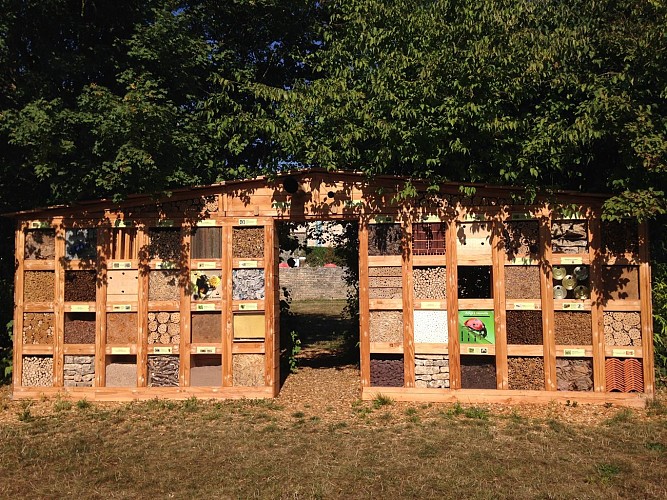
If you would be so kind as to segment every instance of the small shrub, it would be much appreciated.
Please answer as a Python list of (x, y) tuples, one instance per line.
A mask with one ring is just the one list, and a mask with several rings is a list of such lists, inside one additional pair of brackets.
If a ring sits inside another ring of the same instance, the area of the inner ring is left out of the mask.
[(69, 401), (58, 398), (55, 402), (54, 405), (54, 410), (58, 412), (70, 410), (72, 407), (72, 403)]
[(87, 409), (91, 407), (91, 404), (87, 399), (83, 398), (85, 399), (78, 400), (76, 404), (76, 406), (79, 410), (83, 410)]
[(471, 419), (488, 420), (489, 415), (487, 410), (477, 407), (471, 407), (464, 410), (464, 416)]
[(373, 405), (374, 409), (376, 409), (393, 404), (393, 401), (391, 397), (381, 394), (377, 394), (373, 401)]

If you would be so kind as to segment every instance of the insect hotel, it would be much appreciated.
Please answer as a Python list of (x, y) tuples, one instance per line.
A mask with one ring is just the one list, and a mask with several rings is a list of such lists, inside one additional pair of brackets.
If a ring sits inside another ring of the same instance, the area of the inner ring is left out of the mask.
[(275, 396), (280, 392), (278, 246), (276, 224), (281, 221), (350, 220), (359, 222), (360, 386), (364, 400), (383, 393), (399, 401), (528, 402), (570, 401), (641, 405), (654, 394), (654, 379), (647, 227), (632, 221), (605, 224), (600, 217), (604, 196), (564, 192), (529, 206), (511, 204), (518, 189), (477, 185), (472, 196), (463, 195), (460, 184), (442, 185), (437, 193), (412, 180), (417, 195), (405, 200), (396, 195), (408, 180), (396, 177), (367, 178), (360, 174), (311, 171), (184, 189), (158, 201), (148, 196), (133, 196), (119, 204), (104, 200), (12, 214), (17, 219), (13, 395), (20, 399), (61, 392), (92, 400), (125, 400), (155, 398), (258, 398)]

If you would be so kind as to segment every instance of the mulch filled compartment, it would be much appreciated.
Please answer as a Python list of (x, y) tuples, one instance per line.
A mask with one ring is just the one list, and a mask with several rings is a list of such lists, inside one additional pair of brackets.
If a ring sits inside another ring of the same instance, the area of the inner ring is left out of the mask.
[(115, 344), (119, 345), (136, 344), (138, 335), (138, 317), (137, 313), (108, 313), (106, 317), (107, 323), (106, 328), (107, 340), (107, 344)]
[(615, 312), (605, 311), (603, 317), (605, 344), (612, 346), (641, 346), (641, 316), (639, 312)]
[(233, 300), (263, 300), (265, 297), (265, 290), (264, 269), (236, 269), (232, 271), (232, 296)]
[(460, 358), (461, 374), (461, 389), (497, 389), (496, 374), (496, 365), (495, 356), (462, 355)]
[(64, 358), (64, 387), (93, 387), (95, 376), (95, 357), (91, 355), (81, 356), (83, 355), (66, 355)]
[(368, 269), (369, 273), (369, 298), (374, 299), (402, 299), (402, 267), (396, 267), (380, 266), (382, 267), (371, 267)]
[(592, 314), (586, 311), (582, 312), (564, 311), (554, 311), (554, 328), (556, 345), (592, 345)]
[(148, 259), (156, 259), (173, 262), (180, 262), (184, 260), (185, 251), (182, 240), (181, 228), (150, 228), (148, 231), (149, 243), (146, 250)]
[(445, 255), (446, 229), (446, 223), (417, 223), (412, 225), (412, 250), (414, 255)]
[(191, 355), (190, 378), (190, 386), (195, 387), (218, 387), (222, 385), (222, 359), (220, 355), (210, 354)]
[(449, 359), (448, 355), (415, 355), (415, 387), (426, 388), (450, 388), (449, 365)]
[(427, 299), (442, 300), (446, 299), (446, 266), (435, 266), (433, 267), (417, 267), (413, 268), (413, 278), (414, 298), (419, 299)]
[(212, 270), (208, 271), (192, 271), (190, 274), (190, 282), (191, 296), (193, 300), (220, 300), (222, 296), (222, 274), (221, 270)]
[(149, 301), (178, 301), (180, 298), (180, 289), (179, 284), (180, 274), (178, 271), (158, 270), (151, 270), (149, 273)]
[(24, 259), (29, 260), (51, 260), (55, 259), (55, 230), (51, 229), (32, 229), (26, 231), (24, 253)]
[(233, 333), (234, 339), (264, 340), (265, 336), (265, 317), (263, 313), (256, 314), (241, 313), (233, 315)]
[(458, 299), (467, 299), (482, 298), (480, 299), (492, 298), (492, 284), (491, 280), (492, 274), (492, 266), (458, 266)]
[(495, 343), (495, 327), (494, 320), (495, 316), (494, 311), (488, 310), (459, 310), (459, 342), (466, 344), (480, 344), (487, 345)]
[(137, 230), (133, 228), (111, 229), (111, 239), (110, 258), (113, 260), (132, 260), (138, 258), (138, 253), (136, 239)]
[(111, 355), (106, 357), (106, 387), (136, 387), (137, 383), (137, 363), (136, 356), (132, 355)]
[(404, 360), (403, 355), (391, 355), (371, 354), (370, 365), (370, 382), (372, 387), (403, 387), (404, 383)]
[(55, 315), (52, 313), (24, 313), (23, 320), (23, 344), (52, 345), (54, 341), (54, 321)]
[(368, 256), (402, 255), (402, 249), (403, 231), (400, 224), (370, 224), (368, 227)]
[(512, 259), (518, 256), (530, 256), (537, 257), (539, 250), (539, 225), (537, 221), (506, 221), (503, 226), (503, 240), (506, 254), (508, 259)]
[(593, 363), (592, 359), (582, 358), (556, 358), (557, 389), (560, 391), (593, 391)]
[(265, 354), (233, 354), (233, 385), (245, 387), (259, 387), (265, 385)]
[(148, 387), (175, 387), (179, 386), (179, 371), (180, 361), (178, 356), (168, 355), (150, 355), (147, 360), (148, 372)]
[(65, 313), (64, 324), (64, 344), (94, 344), (96, 336), (96, 314), (91, 312), (87, 313)]
[(551, 229), (551, 234), (552, 250), (554, 253), (575, 254), (588, 252), (588, 226), (587, 221), (577, 220), (557, 220), (552, 222)]
[(96, 300), (96, 291), (97, 273), (94, 271), (65, 271), (65, 279), (64, 300), (67, 302), (92, 302)]
[(635, 220), (628, 220), (619, 222), (603, 221), (601, 225), (602, 240), (602, 250), (613, 255), (621, 255), (626, 253), (637, 254), (639, 246), (638, 225)]
[(233, 258), (246, 259), (264, 259), (264, 227), (248, 227), (246, 228), (233, 228), (232, 237), (232, 252)]
[(49, 387), (53, 386), (53, 356), (24, 356), (22, 360), (23, 364), (22, 369), (22, 381), (21, 385), (25, 387)]
[(472, 222), (468, 223), (459, 223), (456, 230), (457, 244), (457, 255), (462, 256), (469, 254), (479, 255), (482, 254), (490, 256), (492, 251), (491, 238), (491, 224), (484, 222)]
[(507, 344), (534, 345), (543, 345), (543, 339), (542, 312), (538, 310), (528, 311), (512, 311), (506, 311), (506, 320)]
[(403, 343), (403, 311), (370, 311), (370, 342), (384, 342)]
[(206, 312), (204, 313), (192, 313), (191, 320), (191, 329), (192, 343), (222, 343), (222, 316), (220, 312)]
[(545, 382), (544, 361), (542, 357), (508, 357), (508, 373), (509, 389), (514, 390), (544, 390), (545, 386)]
[(97, 230), (92, 228), (86, 229), (74, 229), (65, 231), (65, 255), (68, 260), (94, 260), (97, 256)]
[(622, 300), (626, 299), (633, 300), (637, 300), (640, 298), (639, 289), (639, 270), (638, 266), (607, 266), (602, 269), (604, 286), (602, 295), (605, 300)]
[(642, 360), (631, 358), (626, 359), (612, 358), (607, 358), (605, 362), (606, 384), (606, 392), (644, 392), (643, 372)]
[(180, 341), (180, 312), (161, 312), (148, 312), (148, 344), (178, 344)]
[(447, 311), (437, 310), (414, 310), (414, 343), (439, 343), (444, 344), (448, 343), (448, 330)]
[(505, 287), (507, 299), (540, 299), (540, 270), (539, 266), (505, 266)]
[(194, 231), (191, 237), (191, 259), (219, 259), (222, 255), (222, 235), (220, 227), (197, 227)]
[(25, 271), (24, 276), (24, 300), (27, 302), (50, 302), (54, 300), (55, 290), (55, 273), (52, 271)]
[(590, 285), (589, 266), (584, 265), (574, 266), (569, 266), (558, 265), (552, 267), (553, 287), (553, 299), (573, 299), (584, 300), (590, 298)]

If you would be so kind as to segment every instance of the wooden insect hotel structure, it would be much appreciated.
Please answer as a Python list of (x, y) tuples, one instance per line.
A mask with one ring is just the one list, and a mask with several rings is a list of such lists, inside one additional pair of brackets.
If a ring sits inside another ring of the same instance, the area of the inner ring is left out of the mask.
[(492, 402), (572, 400), (641, 406), (654, 392), (649, 256), (646, 224), (601, 222), (600, 213), (605, 196), (563, 193), (530, 206), (511, 204), (516, 189), (479, 185), (472, 196), (464, 196), (458, 184), (443, 185), (437, 194), (413, 180), (417, 195), (407, 201), (396, 196), (407, 180), (399, 177), (366, 178), (361, 174), (309, 171), (180, 190), (160, 202), (147, 196), (134, 196), (121, 203), (98, 201), (12, 214), (17, 219), (13, 395), (20, 399), (61, 392), (94, 400), (201, 397), (206, 398), (274, 397), (280, 391), (278, 247), (277, 221), (354, 220), (359, 222), (360, 383), (363, 398), (370, 399), (381, 393), (398, 400)]

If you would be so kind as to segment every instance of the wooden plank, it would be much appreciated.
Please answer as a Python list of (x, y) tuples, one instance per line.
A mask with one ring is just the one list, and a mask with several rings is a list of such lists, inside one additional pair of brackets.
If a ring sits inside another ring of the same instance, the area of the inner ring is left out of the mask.
[[(591, 311), (593, 306), (593, 301), (590, 299), (583, 300), (569, 299), (556, 299), (552, 301), (554, 311), (555, 310), (564, 311)], [(591, 294), (592, 297), (592, 291)]]
[(639, 250), (641, 263), (639, 269), (639, 280), (641, 305), (643, 362), (644, 392), (651, 397), (654, 397), (655, 391), (655, 370), (653, 361), (654, 357), (653, 332), (652, 324), (651, 277), (650, 261), (649, 232), (648, 224), (645, 222), (639, 226)]
[[(266, 351), (265, 342), (234, 342), (232, 348), (232, 354), (251, 354), (255, 353), (260, 354), (264, 354)], [(276, 373), (274, 369), (272, 373)]]
[[(144, 271), (150, 262), (142, 260), (139, 265), (142, 270), (139, 274), (137, 314), (138, 331), (137, 356), (136, 362), (137, 368), (137, 387), (147, 387), (147, 343), (148, 321), (149, 281), (149, 273)], [(142, 227), (138, 229), (136, 237), (136, 244), (138, 248), (145, 248), (149, 243), (148, 228)], [(109, 353), (107, 347), (107, 355)]]
[[(590, 265), (592, 261), (592, 257), (590, 254), (590, 246), (589, 248), (589, 253), (571, 254), (552, 254), (552, 265), (578, 265), (576, 264)], [(590, 245), (591, 232), (589, 226), (589, 243)], [(592, 219), (588, 221), (590, 222)]]
[(600, 393), (605, 392), (605, 345), (603, 319), (603, 300), (601, 292), (604, 288), (602, 269), (601, 226), (598, 213), (587, 221), (588, 223), (589, 262), (591, 262), (589, 276), (591, 298), (590, 301), (592, 325), (593, 383), (593, 390)]
[[(276, 333), (274, 329), (275, 302), (269, 299), (265, 301), (266, 309), (264, 316), (265, 326), (265, 385), (269, 387), (275, 392), (275, 385), (279, 384), (279, 380), (274, 380), (275, 367), (275, 363), (279, 363), (279, 358), (274, 358), (274, 346)], [(272, 221), (264, 227), (264, 252), (266, 265), (265, 272), (265, 295), (275, 289), (275, 281), (277, 280), (278, 256), (275, 250), (275, 242), (277, 238), (275, 223)]]
[(412, 255), (412, 263), (413, 267), (422, 267), (445, 266), (446, 264), (446, 255)]
[(368, 263), (368, 267), (382, 267), (386, 266), (401, 267), (402, 265), (402, 256), (398, 255), (396, 256), (367, 256)]
[(232, 353), (233, 345), (233, 304), (232, 300), (233, 274), (232, 243), (233, 228), (232, 223), (238, 221), (230, 218), (224, 220), (224, 225), (222, 231), (222, 259), (223, 267), (224, 291), (223, 296), (225, 299), (223, 304), (222, 319), (222, 337), (224, 346), (222, 360), (222, 385), (225, 387), (233, 387), (233, 357)]
[(547, 391), (557, 391), (556, 369), (555, 338), (553, 327), (554, 319), (553, 280), (551, 266), (552, 259), (551, 238), (551, 216), (549, 212), (545, 210), (539, 220), (539, 227), (540, 245), (539, 256), (540, 260), (543, 264), (540, 279), (543, 336), (544, 352), (545, 386)]
[(490, 345), (470, 344), (460, 343), (460, 353), (467, 355), (487, 355), (492, 356), (496, 355), (497, 351), (496, 345), (488, 344)]
[(54, 342), (53, 365), (53, 383), (54, 387), (62, 387), (64, 383), (63, 369), (64, 365), (63, 347), (64, 341), (64, 299), (65, 277), (65, 269), (63, 265), (65, 261), (65, 228), (59, 224), (55, 231), (55, 261), (57, 264), (55, 268), (55, 285), (54, 308)]
[[(190, 342), (191, 320), (191, 302), (189, 290), (184, 286), (180, 288), (179, 304), (181, 332), (179, 350), (179, 383), (182, 388), (190, 385), (190, 369), (191, 365)], [(191, 232), (188, 228), (183, 228), (183, 243), (186, 254), (185, 262), (190, 263), (192, 241), (191, 236)], [(188, 264), (184, 270), (188, 277), (190, 274), (190, 269)]]
[(369, 332), (370, 328), (369, 295), (369, 276), (368, 269), (369, 265), (368, 246), (368, 228), (363, 218), (359, 223), (359, 304), (360, 326), (360, 381), (362, 389), (365, 387), (370, 387), (370, 341)]
[[(637, 358), (639, 359), (644, 358), (644, 351), (643, 347), (635, 346), (605, 346), (604, 351), (604, 355), (607, 357), (626, 357)], [(651, 358), (646, 358), (650, 364)], [(617, 352), (622, 351), (622, 356)]]
[(447, 225), (446, 236), (446, 257), (447, 305), (448, 329), (449, 333), (448, 340), (449, 365), (450, 369), (450, 389), (460, 389), (461, 385), (460, 362), (460, 350), (458, 330), (458, 281), (456, 224), (451, 223)]
[(24, 303), (24, 263), (25, 241), (25, 232), (22, 224), (18, 223), (16, 227), (15, 232), (15, 279), (14, 298), (13, 359), (13, 382), (14, 392), (22, 383), (23, 351), (23, 325)]
[[(23, 264), (24, 270), (51, 270), (51, 271), (55, 270), (55, 260), (44, 260), (46, 261), (38, 260), (24, 260)], [(23, 252), (21, 252), (21, 258), (23, 258)], [(18, 250), (16, 255), (18, 259)]]
[[(54, 312), (54, 302), (26, 303), (24, 301), (23, 308), (23, 312)], [(20, 299), (23, 300), (23, 298)]]
[(495, 299), (458, 299), (458, 308), (462, 310), (493, 310), (495, 306)]
[(63, 349), (64, 355), (95, 355), (96, 348), (95, 344), (65, 344)]
[(97, 270), (99, 281), (96, 295), (95, 312), (96, 323), (95, 326), (95, 387), (103, 387), (106, 383), (106, 354), (105, 350), (106, 340), (106, 306), (107, 266), (108, 258), (110, 254), (110, 243), (111, 233), (109, 228), (98, 228), (97, 235), (97, 255), (101, 257), (97, 262)]
[(432, 343), (415, 343), (415, 354), (448, 354), (449, 350), (448, 348), (448, 344)]
[(415, 310), (447, 310), (447, 300), (440, 300), (418, 299), (414, 299), (413, 303)]
[(505, 273), (504, 262), (505, 253), (502, 234), (503, 228), (503, 223), (497, 220), (492, 223), (492, 255), (493, 265), (492, 269), (493, 289), (493, 303), (495, 327), (496, 376), (498, 389), (509, 389), (508, 375), (507, 354), (506, 313)]
[[(403, 309), (404, 305), (404, 299), (369, 299), (369, 310), (399, 310)], [(403, 296), (407, 295), (403, 292)]]
[[(620, 299), (622, 300), (606, 300), (603, 304), (603, 309), (610, 311), (626, 311), (630, 312), (635, 311), (641, 311), (643, 306), (642, 305), (642, 300)], [(643, 289), (641, 289), (642, 286), (641, 281), (641, 264), (640, 267), (640, 276), (639, 274), (640, 281), (640, 294), (645, 293)]]
[(544, 346), (540, 345), (531, 345), (509, 344), (507, 347), (507, 354), (510, 356), (544, 356)]
[(370, 352), (376, 354), (404, 354), (404, 349), (403, 344), (399, 342), (370, 342)]
[(54, 345), (42, 344), (27, 344), (22, 346), (22, 355), (54, 355)]
[[(150, 301), (146, 300), (147, 304), (147, 311), (153, 312), (162, 311), (179, 311), (181, 306), (180, 300), (168, 301)], [(216, 308), (219, 309), (219, 304)], [(141, 296), (141, 293), (138, 295)], [(189, 301), (189, 294), (188, 299)], [(138, 308), (138, 302), (137, 305)]]

